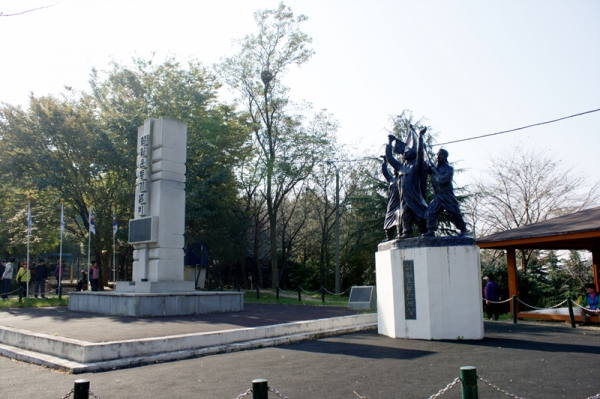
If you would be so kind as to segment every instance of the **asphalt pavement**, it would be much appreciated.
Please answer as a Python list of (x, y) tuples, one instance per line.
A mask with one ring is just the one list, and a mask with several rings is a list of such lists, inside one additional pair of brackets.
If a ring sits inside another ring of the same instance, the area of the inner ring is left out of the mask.
[[(90, 390), (102, 398), (235, 398), (250, 387), (252, 378), (266, 378), (272, 387), (291, 399), (310, 398), (429, 398), (457, 377), (461, 366), (473, 366), (477, 368), (478, 375), (517, 397), (532, 399), (538, 398), (551, 399), (557, 398), (584, 399), (600, 393), (600, 328), (590, 327), (573, 329), (567, 324), (552, 322), (521, 322), (516, 325), (509, 322), (485, 322), (485, 339), (479, 341), (433, 341), (392, 339), (370, 331), (295, 343), (282, 346), (207, 356), (193, 359), (90, 374), (71, 375), (0, 357), (0, 398), (60, 398), (68, 392), (76, 379), (84, 378), (91, 381)], [(479, 397), (492, 399), (509, 397), (479, 382)], [(454, 386), (441, 398), (460, 398), (460, 386)]]

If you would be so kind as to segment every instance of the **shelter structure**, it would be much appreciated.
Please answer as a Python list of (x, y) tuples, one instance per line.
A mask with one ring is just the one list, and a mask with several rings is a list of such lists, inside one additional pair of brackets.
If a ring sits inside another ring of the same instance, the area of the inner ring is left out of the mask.
[[(478, 238), (475, 243), (482, 249), (506, 250), (508, 275), (509, 295), (519, 297), (516, 261), (516, 250), (586, 250), (592, 253), (592, 264), (595, 286), (599, 289), (600, 261), (600, 207), (596, 207), (579, 211), (568, 215), (528, 225)], [(541, 314), (536, 318), (557, 319), (564, 319), (561, 315), (554, 316)], [(529, 313), (523, 316), (530, 317)]]

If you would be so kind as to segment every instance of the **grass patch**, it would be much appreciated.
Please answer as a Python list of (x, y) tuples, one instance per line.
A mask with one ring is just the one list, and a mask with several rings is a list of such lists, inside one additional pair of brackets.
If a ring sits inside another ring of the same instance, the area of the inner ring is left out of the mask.
[(284, 295), (282, 292), (278, 300), (275, 293), (268, 291), (260, 291), (260, 299), (257, 301), (256, 291), (245, 291), (244, 296), (244, 302), (249, 303), (259, 303), (282, 304), (318, 306), (331, 306), (348, 307), (348, 298), (343, 296), (342, 297), (338, 296), (326, 295), (324, 304), (322, 301), (320, 294), (316, 294), (310, 295), (303, 293), (301, 297), (302, 299), (300, 303), (298, 300), (297, 293), (291, 298), (289, 291)]
[(58, 297), (50, 297), (46, 299), (24, 298), (19, 302), (18, 298), (10, 298), (7, 300), (0, 300), (0, 309), (5, 308), (30, 308), (53, 307), (68, 306), (68, 296), (66, 295), (59, 300)]

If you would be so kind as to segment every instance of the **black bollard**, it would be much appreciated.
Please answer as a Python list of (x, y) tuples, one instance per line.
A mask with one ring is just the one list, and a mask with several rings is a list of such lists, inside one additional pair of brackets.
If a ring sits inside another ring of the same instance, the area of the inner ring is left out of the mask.
[(268, 399), (268, 381), (265, 379), (256, 379), (252, 381), (252, 398), (255, 399)]
[(299, 284), (297, 287), (298, 297), (298, 301), (301, 302), (301, 288)]
[(512, 303), (511, 301), (512, 309), (513, 323), (516, 324), (517, 324), (517, 298), (516, 296), (512, 296)]
[(257, 300), (260, 300), (260, 286), (257, 285), (256, 288)]
[(238, 292), (241, 292), (241, 285), (238, 284), (237, 289)]
[(61, 300), (62, 296), (62, 286), (59, 286), (57, 290), (58, 292), (58, 297), (59, 301)]
[(89, 391), (90, 381), (85, 379), (75, 380), (74, 386), (73, 397), (75, 399), (87, 399), (89, 395)]
[(571, 297), (568, 297), (567, 300), (569, 312), (569, 316), (570, 322), (572, 328), (576, 328), (575, 320), (574, 315), (573, 309), (573, 305)]
[(462, 384), (462, 399), (478, 399), (477, 376), (476, 368), (471, 366), (464, 366), (460, 368), (460, 376)]
[(18, 292), (19, 300), (18, 298), (19, 303), (22, 303), (23, 295), (23, 288), (24, 287), (20, 286)]
[(276, 288), (276, 300), (279, 300), (279, 293), (280, 289), (278, 285)]
[(324, 286), (321, 286), (321, 291), (322, 303), (325, 303), (325, 290)]

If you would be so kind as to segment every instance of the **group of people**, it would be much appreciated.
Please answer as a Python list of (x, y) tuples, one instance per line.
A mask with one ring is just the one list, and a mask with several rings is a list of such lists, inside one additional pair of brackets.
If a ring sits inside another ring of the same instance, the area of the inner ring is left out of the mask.
[[(46, 299), (46, 281), (50, 275), (50, 271), (44, 259), (39, 259), (38, 264), (32, 263), (28, 265), (27, 262), (22, 262), (21, 267), (17, 270), (15, 265), (16, 259), (11, 257), (7, 263), (5, 259), (0, 262), (0, 278), (2, 281), (2, 299), (7, 300), (10, 287), (14, 278), (19, 286), (26, 292), (33, 284), (34, 298), (38, 298), (40, 294), (42, 299)], [(59, 262), (55, 270), (55, 276), (58, 280), (62, 274), (62, 267)]]
[[(440, 213), (445, 210), (454, 226), (459, 230), (461, 236), (467, 235), (467, 229), (457, 200), (453, 190), (453, 179), (454, 169), (448, 162), (448, 153), (444, 148), (438, 151), (435, 165), (430, 159), (426, 160), (426, 152), (424, 146), (423, 137), (428, 128), (424, 128), (419, 131), (418, 138), (414, 127), (410, 124), (410, 131), (406, 143), (393, 135), (388, 136), (389, 141), (386, 147), (386, 154), (381, 156), (383, 158), (382, 169), (383, 176), (389, 184), (388, 204), (384, 226), (386, 234), (386, 240), (392, 240), (395, 228), (399, 239), (411, 238), (413, 231), (413, 227), (415, 223), (422, 237), (433, 237), (437, 228), (437, 219)], [(425, 200), (427, 175), (431, 175), (434, 198), (428, 205)], [(390, 175), (387, 164), (393, 167), (394, 175)], [(401, 155), (402, 163), (394, 157), (394, 153)]]

